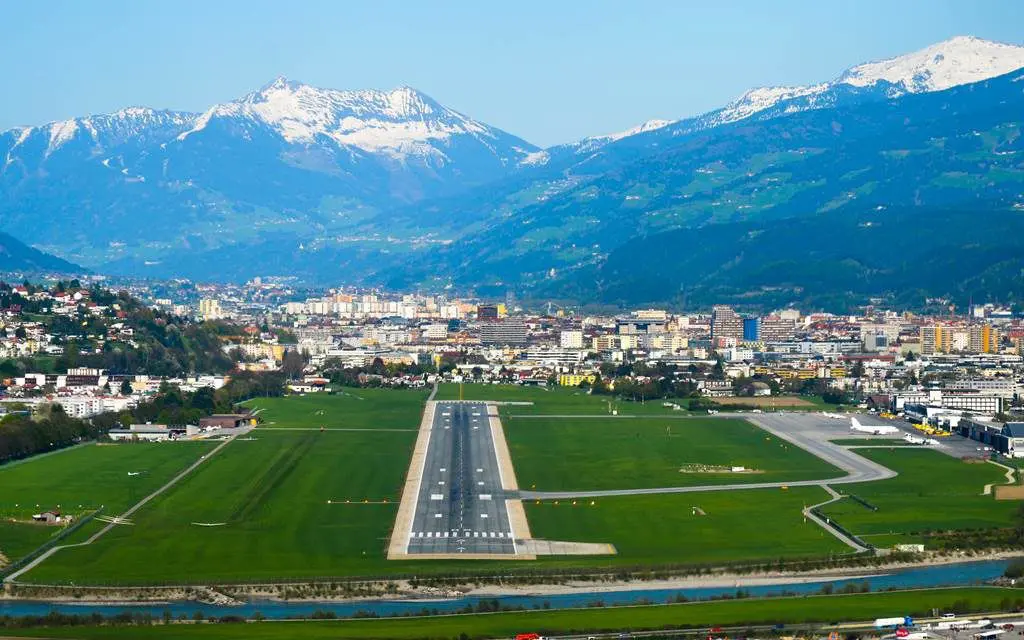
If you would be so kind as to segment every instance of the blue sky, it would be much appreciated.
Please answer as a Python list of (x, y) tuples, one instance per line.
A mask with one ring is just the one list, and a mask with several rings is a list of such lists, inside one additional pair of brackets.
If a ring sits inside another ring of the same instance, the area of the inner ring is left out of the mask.
[(627, 128), (650, 118), (679, 118), (720, 106), (753, 86), (808, 83), (828, 79), (852, 64), (908, 52), (955, 35), (970, 35), (1024, 45), (1024, 2), (883, 0), (659, 2), (544, 1), (316, 1), (269, 2), (260, 0), (39, 2), (0, 5), (0, 56), (4, 90), (0, 94), (0, 129), (139, 105), (196, 110), (243, 95), (279, 75), (329, 88), (388, 88), (407, 83), (445, 104), (543, 146)]

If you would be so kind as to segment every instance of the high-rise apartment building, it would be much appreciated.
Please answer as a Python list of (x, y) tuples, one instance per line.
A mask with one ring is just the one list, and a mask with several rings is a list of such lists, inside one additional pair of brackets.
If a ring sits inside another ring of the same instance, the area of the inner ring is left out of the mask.
[(223, 318), (224, 314), (219, 302), (217, 299), (202, 299), (199, 304), (199, 315), (204, 320), (215, 320)]
[(723, 305), (717, 305), (713, 307), (712, 313), (711, 334), (712, 340), (723, 338), (731, 338), (735, 340), (741, 340), (743, 336), (743, 325), (742, 318), (731, 307)]
[(527, 324), (519, 320), (507, 319), (500, 321), (483, 322), (480, 327), (480, 339), (483, 344), (500, 345), (522, 345), (528, 342)]
[(999, 349), (999, 332), (997, 328), (989, 324), (980, 324), (971, 326), (939, 325), (927, 325), (921, 327), (920, 332), (923, 354), (966, 352), (971, 353), (997, 353)]
[(747, 317), (743, 319), (743, 340), (749, 342), (755, 342), (761, 339), (761, 329), (760, 324), (761, 322), (759, 317)]
[(773, 315), (761, 319), (760, 326), (760, 339), (765, 342), (784, 342), (793, 340), (796, 333), (796, 321), (792, 319)]

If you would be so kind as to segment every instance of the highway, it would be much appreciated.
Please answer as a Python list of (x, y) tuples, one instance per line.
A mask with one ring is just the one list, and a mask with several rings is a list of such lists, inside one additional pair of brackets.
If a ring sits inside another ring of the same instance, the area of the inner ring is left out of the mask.
[(407, 552), (411, 555), (434, 554), (514, 554), (516, 549), (505, 501), (497, 457), (488, 418), (487, 406), (483, 403), (437, 402), (410, 531)]
[[(758, 623), (747, 625), (732, 625), (717, 627), (685, 627), (631, 631), (627, 629), (610, 632), (605, 631), (582, 634), (576, 633), (544, 636), (550, 640), (573, 640), (641, 638), (660, 638), (693, 637), (718, 639), (744, 637), (756, 638), (775, 637), (781, 635), (798, 637), (812, 635), (823, 637), (831, 632), (860, 635), (879, 638), (893, 638), (895, 632), (875, 629), (872, 619), (834, 623), (818, 622), (808, 622), (793, 624), (770, 624)], [(937, 623), (950, 623), (946, 619), (931, 617), (914, 619), (914, 627), (910, 628), (911, 633), (922, 633), (937, 640), (959, 640), (973, 637), (980, 629), (975, 626), (961, 632), (933, 629)], [(992, 621), (997, 628), (1008, 623), (1018, 629), (1024, 625), (1019, 612), (987, 612), (959, 616), (957, 620), (967, 623), (987, 619)], [(1013, 637), (1016, 633), (1006, 633), (1003, 638)]]

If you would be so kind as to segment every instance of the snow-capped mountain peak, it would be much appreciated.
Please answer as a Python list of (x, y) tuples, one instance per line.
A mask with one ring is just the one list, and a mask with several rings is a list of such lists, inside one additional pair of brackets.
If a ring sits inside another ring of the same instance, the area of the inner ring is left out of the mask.
[[(238, 119), (269, 128), (290, 144), (310, 144), (326, 141), (403, 161), (412, 156), (429, 157), (438, 162), (446, 162), (443, 148), (453, 136), (468, 135), (488, 146), (504, 134), (440, 104), (425, 94), (405, 85), (389, 90), (363, 90), (347, 91), (319, 88), (282, 77), (237, 100), (211, 107), (197, 120), (194, 127), (177, 137), (181, 141), (206, 128), (215, 119)], [(524, 149), (531, 145), (521, 143)]]
[(981, 81), (1007, 73), (1024, 66), (1024, 47), (990, 41), (971, 36), (958, 36), (909, 54), (853, 67), (840, 76), (837, 82), (860, 87), (886, 82), (901, 88), (903, 92), (915, 93), (945, 90), (957, 86)]
[(1024, 46), (1010, 45), (968, 36), (958, 36), (912, 53), (888, 59), (858, 65), (847, 70), (830, 82), (807, 86), (757, 88), (747, 92), (721, 110), (710, 115), (710, 121), (715, 124), (734, 122), (768, 110), (785, 102), (787, 112), (832, 106), (838, 91), (883, 91), (885, 97), (893, 98), (909, 93), (920, 93), (945, 90), (957, 86), (981, 81), (1008, 73), (1024, 66)]

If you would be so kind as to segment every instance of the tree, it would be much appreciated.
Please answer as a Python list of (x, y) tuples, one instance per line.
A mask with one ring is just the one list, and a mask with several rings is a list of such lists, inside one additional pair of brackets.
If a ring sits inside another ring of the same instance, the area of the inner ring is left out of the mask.
[(846, 395), (844, 392), (838, 389), (834, 389), (830, 388), (822, 394), (822, 398), (825, 403), (832, 404), (842, 404), (847, 401)]
[(128, 379), (124, 379), (121, 383), (120, 388), (120, 394), (124, 396), (132, 395), (133, 391), (133, 387)]
[(295, 379), (302, 373), (305, 367), (305, 363), (301, 354), (295, 350), (289, 349), (284, 353), (281, 370), (288, 379)]
[(369, 373), (382, 376), (387, 374), (387, 369), (385, 365), (383, 360), (379, 357), (375, 357), (372, 362), (370, 368)]
[(725, 378), (724, 362), (721, 358), (717, 358), (714, 366), (711, 373), (711, 378), (717, 380), (724, 380)]

